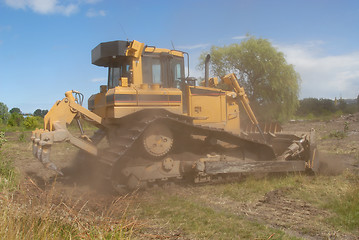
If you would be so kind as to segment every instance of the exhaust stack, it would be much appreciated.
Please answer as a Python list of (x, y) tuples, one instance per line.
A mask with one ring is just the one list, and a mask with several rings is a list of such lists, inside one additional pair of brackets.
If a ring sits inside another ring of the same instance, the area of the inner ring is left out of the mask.
[(209, 83), (209, 68), (210, 54), (207, 54), (206, 58), (205, 59), (205, 87), (208, 87)]

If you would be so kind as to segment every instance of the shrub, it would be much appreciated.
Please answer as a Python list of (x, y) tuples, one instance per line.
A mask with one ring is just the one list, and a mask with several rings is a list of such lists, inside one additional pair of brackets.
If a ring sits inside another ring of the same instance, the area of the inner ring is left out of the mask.
[(8, 121), (8, 125), (11, 126), (15, 127), (16, 126), (20, 126), (24, 120), (24, 117), (20, 114), (15, 112), (11, 114), (9, 119)]
[(26, 118), (25, 119), (23, 125), (26, 127), (24, 128), (31, 130), (37, 128), (41, 128), (43, 125), (43, 119), (41, 117), (37, 116), (30, 116)]
[(347, 120), (344, 124), (344, 132), (348, 132), (349, 130), (349, 123)]
[(25, 133), (26, 132), (22, 132), (19, 136), (18, 140), (21, 142), (26, 142), (27, 141), (27, 137)]
[(8, 108), (7, 107), (4, 103), (0, 102), (0, 123), (2, 123), (7, 124), (7, 123), (9, 116)]
[(331, 131), (329, 135), (330, 138), (337, 138), (339, 140), (344, 138), (345, 136), (346, 138), (346, 132), (342, 131), (338, 131), (339, 130), (335, 131)]

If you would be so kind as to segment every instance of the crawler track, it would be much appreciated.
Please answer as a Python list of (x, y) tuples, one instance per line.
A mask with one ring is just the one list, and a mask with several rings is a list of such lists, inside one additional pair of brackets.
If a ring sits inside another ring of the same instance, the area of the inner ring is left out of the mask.
[[(138, 161), (142, 154), (140, 144), (142, 136), (147, 128), (153, 124), (166, 124), (175, 134), (175, 139), (187, 135), (197, 135), (205, 137), (209, 137), (237, 146), (245, 152), (250, 154), (260, 161), (275, 160), (276, 156), (273, 149), (270, 145), (246, 138), (227, 132), (222, 129), (208, 127), (193, 124), (193, 119), (185, 116), (179, 115), (163, 110), (144, 110), (122, 118), (120, 121), (108, 123), (107, 132), (99, 131), (92, 137), (92, 141), (96, 144), (102, 140), (105, 136), (108, 138), (109, 146), (101, 150), (98, 159), (99, 164), (96, 170), (101, 172), (101, 175), (106, 179), (116, 183), (114, 185), (121, 185), (126, 184), (127, 179), (125, 179), (121, 171), (128, 166), (145, 166), (159, 160), (149, 159)], [(182, 182), (186, 180), (186, 176), (180, 175), (165, 177), (157, 179), (151, 179), (151, 181), (141, 181), (140, 185), (145, 186), (162, 185), (172, 183)], [(241, 174), (221, 174), (217, 176), (191, 176), (190, 179), (200, 182), (220, 181), (224, 180), (237, 179)], [(181, 149), (178, 153), (181, 154)]]

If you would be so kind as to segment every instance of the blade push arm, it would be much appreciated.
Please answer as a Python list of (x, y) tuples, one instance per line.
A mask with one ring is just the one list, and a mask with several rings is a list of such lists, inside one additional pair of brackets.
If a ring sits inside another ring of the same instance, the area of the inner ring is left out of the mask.
[(76, 99), (72, 94), (77, 92), (72, 90), (65, 93), (65, 98), (60, 101), (57, 101), (50, 110), (44, 117), (44, 129), (49, 131), (53, 131), (56, 123), (66, 124), (70, 124), (73, 120), (76, 117), (80, 114), (84, 115), (88, 119), (96, 125), (102, 125), (102, 118), (83, 107), (80, 104), (76, 103)]
[(65, 98), (60, 101), (57, 101), (44, 118), (44, 129), (38, 129), (32, 132), (33, 149), (33, 153), (45, 166), (54, 170), (58, 171), (55, 165), (50, 162), (50, 151), (52, 143), (59, 142), (68, 141), (77, 147), (93, 155), (98, 155), (98, 148), (88, 140), (75, 137), (68, 131), (67, 127), (74, 119), (78, 120), (82, 116), (87, 120), (97, 126), (103, 127), (103, 119), (80, 105), (76, 101), (75, 97), (72, 95), (77, 91), (69, 91), (65, 93)]
[(244, 88), (239, 85), (236, 77), (234, 73), (232, 73), (224, 76), (222, 79), (226, 85), (231, 86), (236, 93), (244, 108), (249, 118), (254, 125), (255, 125), (265, 141), (267, 141), (266, 140), (257, 120), (253, 111), (250, 106), (248, 97), (244, 90)]

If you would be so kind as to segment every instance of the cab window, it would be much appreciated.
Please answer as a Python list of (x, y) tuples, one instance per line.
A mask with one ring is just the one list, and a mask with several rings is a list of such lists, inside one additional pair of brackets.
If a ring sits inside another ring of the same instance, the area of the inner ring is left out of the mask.
[(121, 77), (127, 77), (129, 82), (133, 81), (132, 80), (131, 70), (131, 66), (130, 64), (126, 62), (124, 62), (116, 64), (116, 66), (112, 67), (109, 68), (108, 79), (108, 89), (113, 88), (117, 86), (119, 86)]
[(152, 67), (152, 82), (155, 83), (159, 84), (163, 83), (161, 81), (161, 65), (159, 64), (153, 64)]
[(151, 54), (143, 56), (142, 65), (143, 83), (152, 84), (156, 83), (161, 85), (166, 88), (180, 88), (184, 75), (184, 65), (183, 58), (173, 56), (169, 54)]
[(145, 56), (144, 55), (142, 64), (143, 64), (142, 70), (143, 76), (143, 83), (151, 84), (156, 83), (162, 84), (161, 83), (161, 66), (159, 58), (152, 57), (148, 56)]
[(174, 80), (173, 87), (178, 88), (180, 88), (182, 80), (182, 67), (181, 63), (175, 63), (173, 67)]

